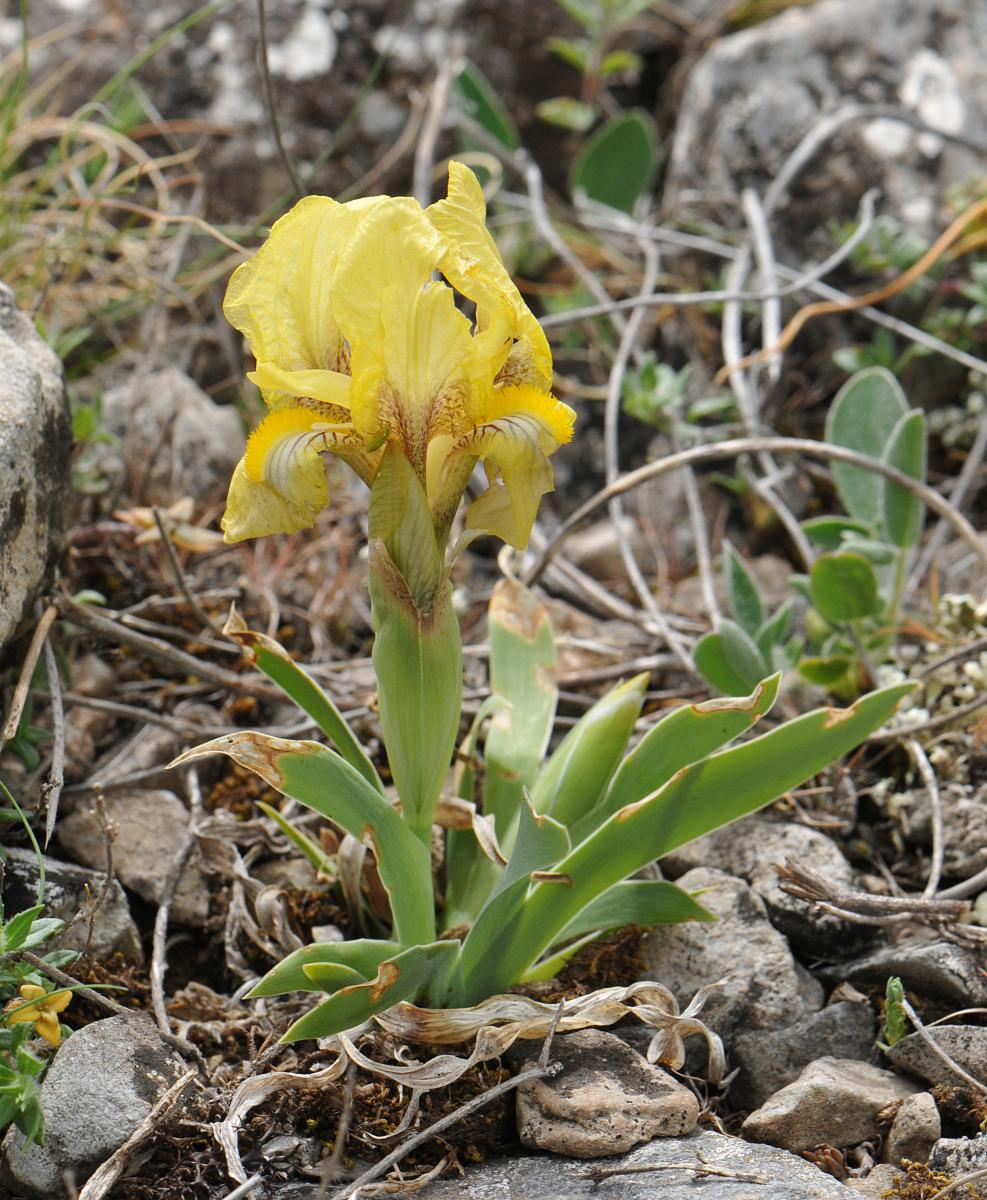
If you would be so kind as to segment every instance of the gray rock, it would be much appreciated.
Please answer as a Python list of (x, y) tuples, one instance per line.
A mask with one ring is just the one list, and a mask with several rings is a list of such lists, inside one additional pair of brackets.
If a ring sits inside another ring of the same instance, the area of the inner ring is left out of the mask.
[(779, 1090), (796, 1079), (805, 1066), (814, 1060), (828, 1056), (865, 1061), (873, 1054), (877, 1018), (868, 1004), (842, 1001), (830, 1005), (785, 1028), (739, 1032), (730, 1043), (730, 1064), (739, 1070), (729, 1090), (731, 1101), (745, 1108), (757, 1108)]
[(934, 1098), (929, 1092), (919, 1092), (904, 1099), (893, 1121), (884, 1145), (883, 1156), (887, 1163), (900, 1164), (904, 1159), (925, 1164), (941, 1134), (941, 1120)]
[[(453, 1177), (430, 1184), (419, 1193), (421, 1200), (645, 1200), (723, 1200), (852, 1200), (854, 1193), (810, 1163), (775, 1147), (758, 1145), (709, 1131), (696, 1131), (687, 1137), (657, 1139), (624, 1156), (591, 1163), (554, 1156), (526, 1156), (495, 1159), (466, 1170), (464, 1177)], [(710, 1165), (736, 1174), (732, 1176), (701, 1176), (681, 1164)]]
[[(740, 219), (737, 198), (745, 185), (763, 192), (801, 138), (825, 116), (851, 103), (901, 105), (937, 131), (983, 139), (987, 134), (987, 8), (957, 0), (822, 0), (714, 42), (690, 73), (682, 98), (670, 162), (666, 206), (675, 214)], [(849, 123), (823, 144), (798, 177), (773, 226), (783, 245), (801, 252), (818, 253), (825, 241), (814, 239), (831, 218), (850, 217), (863, 191), (880, 186), (885, 206), (925, 236), (937, 222), (940, 202), (948, 186), (974, 174), (978, 168), (975, 152), (898, 123), (872, 119)]]
[[(987, 867), (987, 782), (976, 787), (969, 784), (946, 781), (940, 785), (943, 826), (943, 871), (947, 878), (968, 878)], [(927, 789), (920, 787), (895, 796), (896, 803), (908, 805), (903, 814), (908, 820), (907, 835), (910, 842), (927, 847), (931, 845), (931, 809)]]
[(952, 942), (939, 940), (920, 944), (908, 943), (884, 948), (833, 971), (838, 977), (853, 982), (868, 982), (884, 984), (890, 975), (900, 976), (906, 989), (924, 995), (935, 996), (954, 1003), (959, 1007), (987, 1006), (987, 979), (973, 954)]
[(71, 498), (71, 423), (60, 363), (52, 349), (41, 339), (29, 317), (17, 308), (11, 289), (0, 283), (0, 549), (0, 650), (10, 640), (54, 566), (68, 521)]
[[(118, 877), (123, 884), (147, 900), (158, 902), (162, 896), (166, 878), (185, 837), (190, 815), (182, 802), (173, 792), (161, 790), (121, 790), (111, 794), (104, 800), (107, 817), (115, 827), (114, 862)], [(104, 836), (96, 809), (84, 804), (61, 820), (58, 830), (59, 841), (66, 853), (86, 866), (95, 867), (104, 859)], [(208, 886), (197, 851), (193, 850), (175, 889), (171, 912), (176, 923), (200, 927), (208, 917), (210, 900)]]
[[(987, 1027), (959, 1025), (939, 1025), (926, 1028), (927, 1035), (967, 1072), (975, 1078), (987, 1083)], [(890, 1061), (897, 1069), (911, 1074), (934, 1084), (962, 1085), (962, 1081), (928, 1045), (921, 1035), (914, 1033), (902, 1038), (888, 1049), (887, 1054)]]
[(744, 1135), (752, 1140), (768, 1142), (797, 1153), (825, 1143), (839, 1147), (851, 1146), (876, 1137), (879, 1132), (879, 1115), (886, 1106), (919, 1090), (915, 1085), (888, 1071), (854, 1060), (826, 1057), (809, 1064), (794, 1082), (786, 1086), (747, 1118), (742, 1127)]
[[(139, 933), (131, 916), (126, 896), (119, 882), (114, 879), (104, 893), (105, 874), (45, 857), (45, 915), (70, 922), (79, 911), (90, 912), (90, 901), (102, 896), (92, 920), (85, 919), (45, 943), (45, 949), (87, 950), (93, 958), (105, 959), (118, 952), (130, 960), (140, 962), (143, 958)], [(35, 904), (38, 886), (38, 861), (32, 850), (9, 849), (3, 871), (3, 900), (8, 913), (21, 911)]]
[[(147, 724), (122, 745), (116, 746), (92, 770), (90, 778), (107, 789), (113, 785), (126, 786), (123, 781), (137, 772), (154, 771), (153, 782), (157, 787), (180, 786), (181, 771), (167, 769), (168, 764), (184, 749), (194, 745), (197, 739), (193, 736), (180, 734), (160, 726)], [(207, 705), (194, 702), (183, 702), (175, 706), (174, 715), (190, 722), (209, 726), (215, 723), (215, 711)]]
[(679, 878), (679, 885), (689, 891), (705, 889), (701, 902), (720, 919), (713, 923), (688, 923), (654, 928), (648, 935), (644, 945), (645, 977), (661, 982), (685, 1002), (700, 988), (730, 975), (731, 980), (709, 998), (701, 1018), (726, 1039), (738, 1029), (777, 1029), (822, 1007), (823, 989), (807, 973), (799, 971), (783, 936), (769, 923), (764, 903), (746, 883), (720, 871), (696, 868)]
[[(610, 518), (592, 523), (577, 531), (567, 541), (567, 558), (575, 565), (599, 580), (622, 579), (626, 577), (626, 570), (620, 548), (614, 534), (614, 526)], [(648, 554), (648, 543), (638, 523), (628, 516), (623, 516), (621, 520), (625, 536), (637, 556)]]
[[(951, 1175), (959, 1175), (987, 1169), (987, 1133), (981, 1133), (974, 1137), (948, 1138), (940, 1139), (933, 1148), (929, 1160), (930, 1166)], [(987, 1197), (987, 1180), (981, 1179), (970, 1185), (976, 1196)]]
[[(653, 1138), (679, 1136), (694, 1130), (700, 1110), (696, 1096), (664, 1071), (650, 1063), (618, 1037), (598, 1029), (585, 1029), (555, 1039), (552, 1056), (564, 1065), (560, 1075), (529, 1081), (517, 1089), (517, 1118), (520, 1141), (526, 1146), (581, 1158), (601, 1158), (621, 1153)], [(536, 1066), (533, 1060), (524, 1064), (524, 1070)]]
[(897, 1182), (906, 1178), (898, 1168), (889, 1164), (877, 1164), (864, 1177), (847, 1180), (847, 1185), (856, 1195), (866, 1197), (872, 1200), (886, 1200)]
[[(714, 867), (745, 880), (764, 901), (773, 924), (795, 944), (818, 954), (822, 947), (848, 947), (848, 927), (846, 922), (831, 915), (814, 913), (810, 904), (787, 894), (781, 889), (776, 868), (790, 858), (818, 872), (835, 885), (848, 888), (857, 886), (854, 871), (833, 841), (823, 833), (795, 822), (781, 822), (756, 814), (685, 845), (662, 860), (662, 867), (671, 878), (698, 866)], [(867, 927), (853, 926), (851, 932), (855, 938)], [(868, 941), (871, 935), (868, 929), (864, 936)]]
[(41, 1104), (45, 1119), (45, 1146), (24, 1148), (24, 1137), (12, 1127), (3, 1141), (3, 1165), (13, 1185), (34, 1196), (49, 1200), (66, 1195), (61, 1174), (71, 1171), (79, 1184), (128, 1138), (167, 1088), (183, 1074), (182, 1060), (162, 1042), (153, 1021), (147, 1014), (137, 1013), (95, 1022), (75, 1032), (59, 1049), (41, 1087)]
[(244, 450), (245, 438), (242, 420), (234, 408), (217, 404), (181, 370), (168, 368), (106, 391), (103, 400), (104, 424), (119, 441), (100, 455), (101, 466), (109, 475), (120, 475), (126, 462), (140, 465), (144, 474), (144, 502), (166, 506), (186, 496), (200, 500), (227, 488), (230, 476)]

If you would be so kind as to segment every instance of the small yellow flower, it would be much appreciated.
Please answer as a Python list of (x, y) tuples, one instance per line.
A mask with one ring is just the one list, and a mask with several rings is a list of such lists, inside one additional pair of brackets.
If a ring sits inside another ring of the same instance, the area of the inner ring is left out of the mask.
[(57, 1014), (63, 1011), (69, 1004), (73, 993), (69, 990), (61, 990), (49, 993), (41, 986), (24, 982), (19, 989), (21, 1001), (14, 1000), (8, 1007), (7, 1024), (30, 1022), (34, 1024), (36, 1032), (53, 1046), (57, 1048), (61, 1041), (61, 1032)]
[[(485, 202), (479, 182), (467, 166), (451, 162), (447, 198), (424, 209), (411, 198), (376, 197), (340, 204), (326, 197), (307, 197), (276, 223), (261, 250), (233, 274), (223, 308), (228, 320), (244, 334), (258, 363), (250, 378), (259, 386), (270, 411), (251, 436), (230, 487), (223, 527), (228, 542), (309, 527), (328, 500), (322, 457), (327, 450), (345, 460), (367, 484), (372, 483), (387, 444), (398, 446), (414, 469), (428, 499), (437, 538), (442, 544), (475, 464), (483, 461), (489, 486), (467, 510), (468, 528), (493, 533), (518, 549), (526, 545), (541, 496), (554, 487), (549, 455), (571, 436), (575, 413), (551, 395), (552, 359), (546, 337), (509, 276), (485, 223)], [(472, 322), (457, 306), (457, 293), (473, 303)]]

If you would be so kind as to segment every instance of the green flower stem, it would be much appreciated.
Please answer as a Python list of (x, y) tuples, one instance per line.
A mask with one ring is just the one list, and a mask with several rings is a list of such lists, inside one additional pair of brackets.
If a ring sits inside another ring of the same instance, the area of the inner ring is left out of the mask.
[(373, 661), (378, 684), (380, 715), (388, 761), (401, 803), (404, 820), (426, 846), (430, 846), (432, 816), (451, 762), (459, 727), (462, 690), (462, 655), (459, 626), (451, 601), (452, 584), (435, 534), (426, 496), (407, 459), (394, 447), (387, 447), (371, 490), (369, 586), (375, 635)]
[(400, 575), (381, 546), (373, 548), (371, 556), (370, 589), (374, 627), (373, 663), (377, 678), (380, 715), (388, 761), (401, 803), (404, 820), (426, 846), (430, 845), (433, 812), (449, 768), (458, 732), (462, 691), (462, 655), (459, 626), (451, 601), (451, 586), (448, 582), (440, 591), (430, 612), (418, 610)]

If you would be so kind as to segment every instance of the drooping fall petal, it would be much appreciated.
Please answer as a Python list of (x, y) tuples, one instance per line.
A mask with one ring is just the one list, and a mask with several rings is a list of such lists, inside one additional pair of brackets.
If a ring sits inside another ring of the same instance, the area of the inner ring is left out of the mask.
[(312, 525), (317, 515), (327, 504), (328, 495), (321, 451), (325, 449), (324, 438), (312, 429), (321, 420), (319, 412), (303, 408), (282, 408), (269, 414), (250, 435), (244, 457), (236, 468), (231, 482), (222, 526), (226, 542), (232, 542), (279, 532), (294, 532)]
[(468, 529), (495, 535), (519, 550), (526, 546), (542, 495), (554, 489), (553, 472), (548, 457), (561, 444), (571, 439), (575, 414), (571, 408), (536, 388), (520, 386), (497, 389), (487, 404), (484, 418), (476, 428), (460, 440), (448, 459), (447, 471), (450, 475), (462, 468), (457, 461), (463, 456), (484, 462), (489, 486), (468, 508), (466, 521)]

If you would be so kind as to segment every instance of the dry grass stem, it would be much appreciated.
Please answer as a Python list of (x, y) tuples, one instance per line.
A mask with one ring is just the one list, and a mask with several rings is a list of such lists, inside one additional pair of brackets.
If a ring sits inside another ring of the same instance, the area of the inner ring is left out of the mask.
[(41, 787), (41, 800), (46, 812), (45, 823), (45, 848), (49, 844), (54, 831), (57, 818), (60, 798), (64, 785), (65, 749), (65, 715), (61, 683), (55, 652), (49, 635), (45, 637), (43, 644), (44, 660), (51, 712), (52, 738), (51, 761), (47, 777)]
[(58, 612), (53, 604), (47, 608), (36, 626), (16, 683), (9, 712), (0, 737), (0, 748), (16, 735), (31, 686), (31, 680), (49, 632)]
[[(628, 364), (641, 329), (645, 310), (638, 308), (624, 325), (608, 379), (604, 418), (606, 482), (611, 483), (619, 477), (619, 450), (618, 429), (624, 380)], [(694, 673), (691, 657), (685, 646), (669, 625), (648, 584), (637, 561), (625, 525), (622, 498), (616, 495), (608, 504), (611, 524), (627, 574), (645, 610), (654, 622), (666, 643), (690, 675)], [(642, 292), (650, 291), (657, 275), (659, 260), (654, 244), (645, 240), (643, 245), (645, 262)]]
[[(636, 309), (640, 307), (686, 307), (697, 304), (766, 304), (809, 289), (814, 284), (824, 279), (844, 262), (869, 233), (873, 224), (877, 190), (872, 188), (861, 199), (857, 225), (849, 237), (821, 263), (800, 273), (788, 270), (772, 260), (772, 269), (777, 274), (792, 274), (792, 280), (784, 285), (750, 291), (740, 289), (643, 293), (637, 296), (610, 300), (604, 303), (547, 314), (539, 319), (544, 328), (560, 327), (580, 321)], [(594, 219), (584, 217), (583, 223), (626, 234), (626, 222), (615, 222), (603, 216)], [(674, 236), (675, 232), (642, 225), (635, 230), (635, 234), (660, 242)], [(714, 242), (715, 253), (740, 261), (742, 254), (734, 248)], [(745, 263), (745, 275), (749, 264)]]
[[(968, 499), (973, 499), (972, 493), (987, 451), (987, 422), (980, 422), (972, 445), (950, 492), (950, 502), (957, 510), (962, 511)], [(906, 594), (910, 594), (921, 585), (944, 542), (949, 532), (949, 524), (942, 517), (927, 539), (906, 586)]]
[(157, 506), (152, 506), (152, 514), (160, 536), (160, 541), (176, 584), (193, 615), (203, 628), (207, 628), (219, 637), (223, 638), (223, 631), (204, 610), (190, 589), (177, 557), (172, 541), (161, 512)]
[(164, 981), (167, 966), (167, 932), (171, 906), (177, 886), (195, 845), (203, 813), (201, 792), (196, 768), (190, 768), (185, 775), (190, 806), (188, 826), (166, 874), (154, 921), (150, 970), (151, 999), (156, 1022), (162, 1035), (172, 1039), (173, 1033), (165, 1004)]

